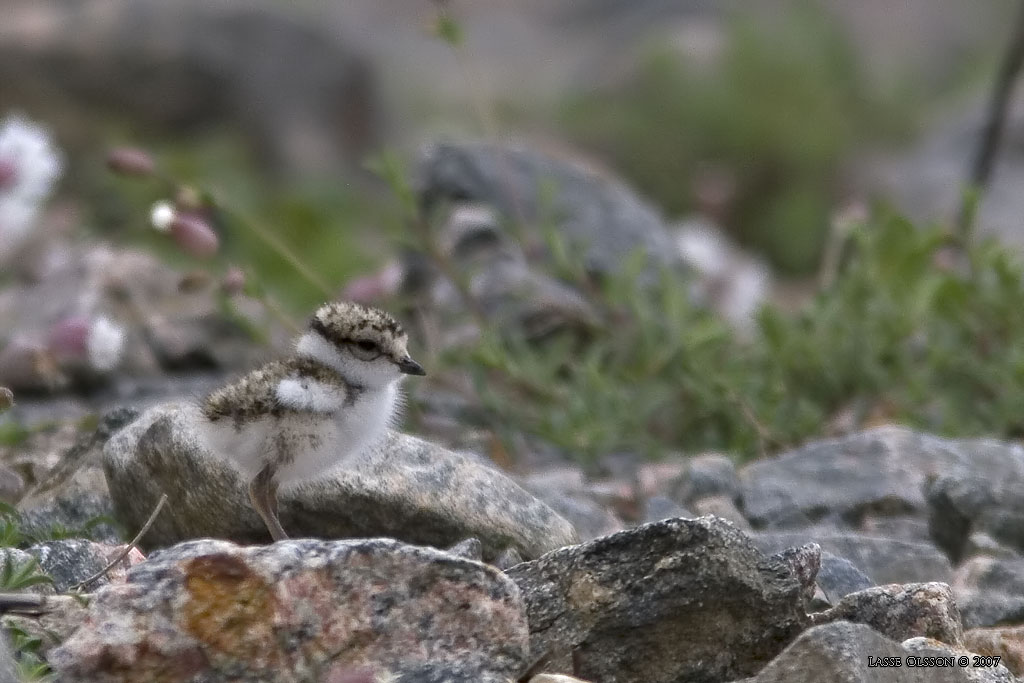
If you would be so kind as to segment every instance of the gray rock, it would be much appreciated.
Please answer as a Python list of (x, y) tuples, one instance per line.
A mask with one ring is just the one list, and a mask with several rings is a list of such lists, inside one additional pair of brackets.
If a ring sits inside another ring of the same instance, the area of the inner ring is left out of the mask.
[(809, 605), (815, 596), (816, 590), (816, 579), (821, 563), (821, 549), (817, 544), (813, 543), (798, 547), (790, 548), (771, 556), (771, 560), (780, 562), (786, 565), (797, 579), (802, 587), (805, 604)]
[(107, 585), (92, 598), (87, 623), (49, 657), (51, 665), (63, 680), (137, 681), (142, 680), (327, 680), (362, 666), (403, 681), (504, 682), (527, 667), (528, 633), (522, 602), (516, 585), (495, 568), (431, 549), (405, 545), (388, 539), (353, 541), (320, 541), (305, 539), (247, 548), (223, 541), (199, 540), (157, 552), (129, 572), (127, 583)]
[(834, 605), (846, 595), (869, 588), (873, 585), (870, 579), (850, 561), (824, 550), (821, 554), (821, 562), (817, 577), (817, 582), (829, 603)]
[(772, 553), (810, 542), (818, 543), (824, 550), (849, 561), (875, 584), (902, 583), (924, 583), (934, 581), (951, 582), (953, 571), (947, 557), (932, 545), (851, 533), (824, 530), (817, 530), (757, 533), (751, 536), (755, 544), (764, 552)]
[(323, 171), (356, 166), (373, 147), (377, 129), (375, 81), (367, 58), (323, 25), (271, 3), (210, 5), (202, 2), (183, 2), (171, 7), (159, 2), (125, 2), (121, 0), (91, 0), (71, 5), (56, 1), (15, 3), (8, 10), (0, 40), (0, 77), (8, 86), (0, 99), (0, 109), (31, 108), (59, 127), (62, 141), (94, 149), (100, 111), (129, 117), (139, 126), (179, 132), (228, 123), (250, 143), (257, 156), (279, 171)]
[(915, 637), (926, 637), (954, 646), (963, 647), (963, 627), (960, 613), (949, 586), (941, 583), (875, 586), (846, 596), (832, 609), (813, 615), (813, 620), (815, 624), (843, 621), (866, 624), (887, 637), (900, 641)]
[(5, 503), (12, 504), (22, 497), (26, 489), (26, 485), (25, 478), (15, 470), (6, 465), (0, 464), (0, 501)]
[[(55, 589), (59, 592), (65, 592), (72, 586), (89, 578), (101, 571), (120, 554), (124, 546), (108, 545), (82, 539), (66, 539), (33, 544), (26, 551), (37, 559), (42, 570), (53, 579)], [(116, 579), (120, 579), (133, 561), (137, 561), (138, 553), (132, 558), (127, 558), (90, 584), (90, 588), (102, 585)]]
[(576, 675), (605, 683), (641, 680), (652, 683), (683, 680), (726, 680), (757, 671), (807, 624), (801, 597), (803, 587), (785, 563), (763, 556), (740, 531), (723, 520), (709, 517), (691, 520), (666, 520), (549, 553), (538, 560), (521, 564), (507, 571), (523, 593), (530, 625), (532, 658), (552, 652), (545, 671), (570, 673), (577, 664)]
[(643, 511), (642, 523), (650, 523), (673, 518), (693, 518), (697, 516), (682, 506), (665, 496), (653, 496), (645, 501)]
[[(734, 683), (820, 683), (824, 681), (859, 683), (966, 683), (974, 680), (963, 669), (938, 667), (918, 668), (905, 666), (905, 659), (911, 652), (865, 625), (839, 621), (807, 629), (777, 657), (755, 676)], [(901, 667), (869, 667), (869, 658), (876, 662), (885, 658), (900, 658)], [(994, 677), (987, 680), (1009, 682), (1013, 679)]]
[(446, 549), (446, 552), (459, 557), (476, 561), (483, 561), (483, 556), (482, 545), (478, 539), (474, 538), (468, 538)]
[(103, 482), (102, 472), (96, 467), (89, 467), (89, 474), (62, 488), (52, 500), (29, 507), (21, 513), (21, 528), (28, 538), (51, 538), (55, 530), (80, 535), (88, 535), (91, 539), (104, 543), (120, 543), (123, 535), (122, 529), (115, 522), (114, 509), (109, 496), (95, 490), (90, 484), (94, 481)]
[(918, 433), (902, 427), (881, 427), (837, 439), (815, 442), (774, 459), (758, 461), (744, 468), (739, 474), (743, 484), (743, 512), (755, 527), (805, 526), (821, 519), (838, 516), (852, 523), (869, 513), (891, 515), (924, 514), (927, 508), (924, 491), (927, 480), (941, 476), (979, 476), (993, 482), (1024, 481), (1024, 447), (980, 439), (949, 440)]
[(1024, 596), (1004, 593), (996, 591), (956, 591), (957, 601), (960, 608), (964, 627), (968, 629), (1001, 625), (1024, 624)]
[(537, 267), (517, 238), (522, 231), (509, 232), (501, 226), (497, 214), (488, 207), (459, 202), (452, 208), (447, 218), (436, 228), (438, 249), (457, 272), (465, 290), (455, 286), (450, 275), (438, 267), (437, 260), (428, 258), (420, 252), (406, 251), (400, 269), (398, 288), (417, 299), (422, 315), (431, 314), (439, 319), (431, 324), (438, 329), (439, 344), (444, 347), (460, 346), (478, 338), (481, 333), (478, 321), (468, 315), (467, 293), (478, 312), (496, 329), (532, 341), (540, 341), (556, 332), (569, 331), (583, 336), (597, 325), (600, 317), (597, 310), (582, 293), (566, 282), (552, 276), (545, 268)]
[(492, 563), (500, 569), (505, 570), (522, 562), (523, 560), (522, 556), (513, 548), (507, 548), (496, 556)]
[(918, 543), (934, 544), (927, 518), (920, 514), (902, 515), (882, 515), (868, 513), (855, 528), (856, 532), (864, 535), (889, 538)]
[(957, 569), (952, 584), (963, 614), (963, 621), (966, 628), (986, 627), (1007, 624), (1024, 624), (1024, 558), (1007, 558), (976, 557), (968, 560)]
[(724, 494), (699, 498), (692, 503), (693, 510), (700, 516), (713, 515), (726, 519), (744, 531), (751, 531), (751, 526), (737, 506), (732, 497)]
[(433, 145), (426, 150), (418, 169), (418, 190), (422, 205), (428, 209), (445, 201), (474, 201), (492, 206), (505, 217), (522, 225), (525, 232), (523, 247), (527, 253), (548, 243), (536, 226), (554, 223), (571, 252), (579, 253), (586, 268), (595, 273), (617, 272), (634, 251), (641, 250), (649, 259), (648, 273), (655, 276), (659, 266), (677, 266), (679, 261), (670, 233), (657, 211), (620, 182), (573, 162), (554, 158), (524, 146), (505, 146), (483, 142), (450, 142)]
[(976, 557), (969, 560), (957, 568), (952, 584), (955, 589), (961, 591), (978, 590), (993, 591), (1011, 594), (1024, 595), (1024, 558), (1002, 558)]
[(978, 556), (999, 558), (1004, 559), (1015, 559), (1021, 556), (1014, 549), (1002, 544), (987, 533), (982, 531), (977, 531), (970, 534), (963, 548), (965, 557), (974, 557)]
[(973, 534), (985, 533), (997, 542), (1019, 551), (1024, 551), (1024, 479), (1000, 479), (990, 473), (978, 473), (964, 474), (953, 473), (937, 478), (926, 489), (929, 527), (934, 540), (955, 562), (959, 562), (970, 553), (970, 539)]
[(741, 491), (741, 484), (734, 462), (727, 456), (719, 454), (709, 454), (695, 457), (691, 459), (685, 471), (670, 484), (670, 496), (676, 501), (685, 506), (690, 505), (701, 498), (724, 495), (735, 501), (740, 499)]
[(582, 482), (577, 486), (567, 481), (561, 483), (557, 480), (545, 482), (541, 477), (529, 477), (523, 482), (524, 488), (550, 507), (574, 526), (581, 540), (590, 540), (623, 530), (626, 524), (605, 505), (601, 504)]
[[(345, 468), (280, 495), (282, 524), (292, 535), (331, 538), (390, 536), (410, 542), (446, 547), (472, 536), (481, 540), (485, 559), (492, 557), (507, 547), (514, 547), (527, 559), (576, 541), (573, 526), (497, 470), (479, 465), (475, 460), (403, 434), (389, 433), (383, 441)], [(118, 517), (131, 531), (140, 528), (164, 492), (170, 499), (144, 540), (148, 547), (161, 547), (186, 539), (208, 536), (246, 542), (264, 542), (268, 538), (265, 527), (249, 503), (245, 483), (226, 461), (207, 450), (196, 435), (197, 408), (188, 404), (169, 404), (151, 409), (108, 441), (104, 451), (104, 469)]]
[(119, 543), (123, 532), (114, 521), (114, 510), (99, 461), (99, 454), (103, 445), (110, 436), (138, 417), (138, 411), (130, 408), (119, 408), (104, 414), (95, 430), (80, 437), (62, 452), (58, 462), (18, 505), (21, 517), (21, 530), (29, 538), (50, 538), (55, 529), (66, 530), (105, 543)]
[(637, 495), (642, 498), (647, 498), (655, 496), (671, 496), (671, 489), (676, 480), (686, 472), (693, 458), (677, 453), (671, 453), (661, 460), (653, 462), (637, 462), (632, 476), (636, 481)]

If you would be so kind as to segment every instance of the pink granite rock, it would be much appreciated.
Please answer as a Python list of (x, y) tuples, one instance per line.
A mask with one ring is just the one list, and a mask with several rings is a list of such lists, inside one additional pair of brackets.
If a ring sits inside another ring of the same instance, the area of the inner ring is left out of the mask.
[(158, 552), (129, 572), (127, 583), (105, 587), (94, 596), (86, 623), (49, 658), (61, 680), (127, 681), (346, 680), (352, 673), (367, 670), (402, 681), (427, 680), (496, 682), (515, 678), (528, 664), (528, 633), (523, 604), (516, 585), (495, 568), (441, 552), (384, 539), (332, 541), (290, 540), (269, 546), (242, 547), (225, 541), (199, 540)]

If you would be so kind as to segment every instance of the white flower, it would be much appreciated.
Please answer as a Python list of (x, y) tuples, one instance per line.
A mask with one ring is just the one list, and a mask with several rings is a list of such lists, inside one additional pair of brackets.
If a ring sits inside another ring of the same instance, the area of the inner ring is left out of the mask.
[(753, 329), (757, 312), (767, 299), (771, 289), (771, 275), (767, 267), (760, 261), (744, 253), (728, 239), (724, 232), (708, 220), (697, 217), (683, 222), (677, 233), (677, 247), (682, 260), (694, 270), (696, 276), (691, 290), (698, 300), (709, 305), (741, 332), (748, 333)]
[(54, 145), (47, 130), (18, 115), (10, 115), (0, 126), (0, 262), (10, 256), (29, 233), (43, 203), (50, 194), (62, 168), (61, 154)]
[(150, 215), (150, 221), (154, 229), (160, 232), (168, 232), (176, 215), (176, 211), (173, 204), (169, 201), (163, 200), (153, 204)]
[(104, 317), (95, 318), (90, 327), (87, 339), (87, 354), (90, 365), (97, 371), (106, 372), (115, 368), (121, 360), (124, 344), (124, 331), (122, 327)]
[(728, 273), (732, 260), (731, 247), (715, 224), (697, 217), (683, 223), (677, 235), (677, 246), (680, 255), (684, 261), (703, 275), (711, 277), (720, 277)]

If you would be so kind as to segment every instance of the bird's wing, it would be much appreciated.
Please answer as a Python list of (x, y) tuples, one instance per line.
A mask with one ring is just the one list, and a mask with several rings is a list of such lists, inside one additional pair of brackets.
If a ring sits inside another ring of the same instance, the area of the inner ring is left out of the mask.
[(287, 364), (281, 361), (273, 361), (247, 374), (207, 396), (203, 403), (203, 411), (208, 420), (214, 421), (224, 418), (243, 420), (265, 414), (270, 414), (281, 408), (277, 402), (276, 389), (281, 380), (289, 374)]
[(275, 395), (278, 402), (288, 410), (328, 414), (333, 413), (343, 407), (346, 397), (345, 388), (334, 383), (324, 381), (313, 377), (294, 374), (284, 378), (277, 384)]
[(204, 415), (213, 422), (224, 417), (238, 420), (293, 411), (324, 413), (334, 412), (343, 406), (348, 395), (345, 383), (335, 372), (319, 364), (293, 359), (271, 362), (209, 395), (203, 403)]

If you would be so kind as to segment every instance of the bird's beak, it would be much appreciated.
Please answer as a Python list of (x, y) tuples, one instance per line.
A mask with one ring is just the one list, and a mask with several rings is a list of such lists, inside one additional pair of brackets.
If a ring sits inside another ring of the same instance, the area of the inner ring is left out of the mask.
[(410, 357), (407, 356), (396, 363), (401, 373), (410, 375), (425, 376), (426, 372), (422, 366)]

